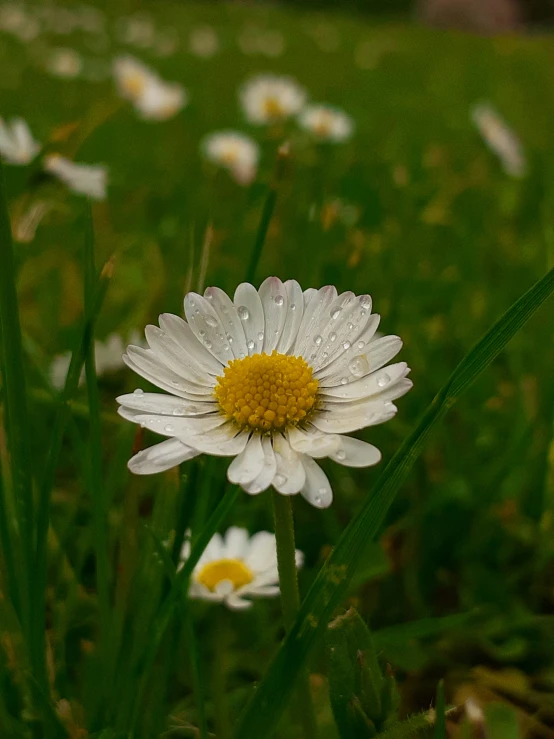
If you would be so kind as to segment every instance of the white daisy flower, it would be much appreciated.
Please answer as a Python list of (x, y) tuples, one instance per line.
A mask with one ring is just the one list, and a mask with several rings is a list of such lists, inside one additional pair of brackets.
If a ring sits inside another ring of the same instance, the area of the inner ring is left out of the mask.
[(250, 137), (240, 132), (234, 131), (221, 131), (209, 134), (203, 139), (201, 147), (205, 157), (216, 164), (229, 170), (236, 181), (244, 185), (250, 184), (255, 177), (260, 153), (258, 144)]
[(215, 30), (210, 26), (199, 26), (192, 29), (189, 39), (189, 50), (191, 54), (201, 58), (211, 58), (219, 51), (219, 39)]
[(349, 138), (352, 134), (354, 128), (353, 119), (340, 109), (330, 105), (322, 104), (308, 105), (301, 113), (299, 117), (299, 122), (301, 126), (320, 140), (336, 142), (341, 142)]
[(499, 158), (506, 173), (514, 177), (522, 177), (526, 174), (527, 165), (522, 145), (516, 134), (511, 130), (493, 107), (486, 103), (481, 103), (474, 106), (471, 110), (471, 117), (479, 132), (488, 146)]
[(95, 165), (79, 164), (65, 158), (58, 154), (52, 154), (44, 157), (44, 169), (57, 177), (67, 185), (73, 192), (85, 195), (96, 200), (102, 200), (106, 198), (107, 178), (107, 168), (102, 165)]
[(53, 75), (65, 79), (73, 79), (79, 76), (83, 67), (83, 60), (79, 53), (73, 49), (60, 47), (52, 50), (47, 61), (47, 70)]
[(114, 60), (113, 71), (116, 84), (119, 92), (122, 97), (131, 101), (143, 119), (147, 120), (158, 121), (170, 119), (186, 105), (188, 98), (185, 90), (179, 83), (165, 82), (152, 70), (132, 56), (120, 56)]
[(149, 350), (129, 346), (124, 360), (130, 368), (168, 394), (136, 392), (118, 397), (122, 417), (170, 438), (135, 455), (127, 465), (135, 474), (150, 474), (166, 470), (202, 453), (235, 457), (227, 472), (229, 481), (256, 495), (271, 486), (284, 495), (302, 494), (313, 506), (324, 508), (333, 502), (329, 480), (313, 458), (328, 457), (345, 466), (362, 467), (378, 464), (382, 455), (375, 446), (344, 435), (388, 420), (398, 411), (393, 402), (412, 387), (405, 361), (384, 367), (399, 351), (403, 342), (395, 335), (372, 341), (380, 316), (371, 313), (372, 302), (369, 295), (339, 294), (334, 286), (303, 291), (297, 281), (270, 277), (257, 290), (248, 282), (238, 286), (233, 301), (220, 288), (208, 287), (203, 296), (189, 292), (184, 301), (186, 321), (172, 314), (160, 315), (160, 328), (148, 325), (145, 332)]
[(295, 80), (289, 77), (269, 74), (263, 74), (249, 80), (240, 88), (240, 100), (247, 119), (253, 124), (265, 124), (279, 122), (299, 113), (305, 103), (306, 97), (306, 92)]
[[(212, 538), (200, 558), (192, 573), (189, 589), (190, 598), (220, 602), (234, 610), (247, 608), (252, 605), (251, 601), (244, 599), (250, 596), (259, 597), (271, 597), (279, 594), (277, 556), (275, 535), (265, 531), (258, 532), (251, 537), (245, 529), (230, 527), (224, 537), (216, 533)], [(186, 561), (190, 554), (190, 543), (186, 540), (182, 552), (182, 562)], [(303, 553), (296, 549), (296, 566), (301, 568), (303, 561)]]
[(27, 123), (22, 118), (15, 118), (9, 123), (0, 118), (0, 153), (7, 163), (18, 165), (25, 165), (32, 161), (40, 150), (41, 146), (33, 137)]

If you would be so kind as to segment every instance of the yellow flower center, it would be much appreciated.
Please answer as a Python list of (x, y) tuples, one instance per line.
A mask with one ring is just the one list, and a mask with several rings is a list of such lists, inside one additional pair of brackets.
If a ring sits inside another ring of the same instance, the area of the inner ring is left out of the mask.
[(144, 90), (146, 82), (145, 78), (142, 74), (136, 73), (132, 73), (122, 79), (122, 87), (128, 94), (135, 98), (139, 98), (142, 94)]
[(235, 590), (253, 581), (253, 574), (249, 568), (240, 560), (236, 559), (221, 559), (209, 563), (203, 566), (196, 577), (197, 582), (203, 585), (213, 592), (215, 591), (217, 585), (221, 582), (227, 580), (231, 582)]
[(313, 129), (316, 134), (317, 135), (323, 138), (327, 137), (330, 133), (332, 120), (329, 115), (322, 115), (319, 119), (315, 124)]
[(312, 370), (302, 357), (284, 355), (275, 351), (270, 355), (262, 353), (231, 361), (224, 370), (223, 375), (219, 377), (214, 392), (221, 409), (228, 419), (234, 420), (240, 428), (258, 429), (268, 431), (296, 425), (305, 418), (314, 407), (318, 388), (318, 381), (313, 378)]
[(239, 147), (235, 144), (228, 144), (226, 148), (221, 152), (221, 161), (225, 164), (230, 166), (235, 165), (239, 157)]
[(269, 96), (263, 101), (263, 110), (265, 114), (268, 118), (281, 118), (284, 114), (283, 106), (277, 97)]

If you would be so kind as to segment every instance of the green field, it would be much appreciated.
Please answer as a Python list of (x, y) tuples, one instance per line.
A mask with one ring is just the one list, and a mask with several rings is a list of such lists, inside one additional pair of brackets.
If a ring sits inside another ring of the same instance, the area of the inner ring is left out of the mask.
[[(213, 4), (159, 4), (148, 7), (157, 28), (175, 27), (181, 43), (167, 58), (120, 42), (115, 9), (105, 15), (107, 34), (44, 32), (26, 43), (0, 31), (0, 116), (23, 116), (46, 151), (109, 167), (108, 198), (92, 205), (96, 268), (114, 255), (113, 274), (94, 327), (96, 339), (139, 331), (166, 312), (182, 315), (184, 293), (214, 284), (231, 294), (246, 275), (269, 186), (276, 186), (277, 200), (254, 283), (274, 274), (312, 288), (334, 283), (338, 290), (372, 294), (382, 333), (400, 335), (414, 385), (393, 421), (358, 434), (382, 450), (381, 465), (359, 470), (322, 462), (335, 491), (333, 506), (319, 512), (298, 495), (293, 501), (297, 547), (306, 554), (299, 578), (303, 597), (344, 529), (366, 502), (381, 473), (465, 354), (517, 299), (554, 265), (554, 47), (551, 37), (477, 38), (345, 16)], [(2, 737), (201, 737), (204, 717), (211, 736), (245, 739), (270, 733), (264, 721), (236, 723), (263, 678), (284, 636), (279, 599), (257, 600), (249, 611), (235, 612), (201, 601), (173, 603), (151, 666), (147, 661), (170, 593), (169, 566), (187, 525), (197, 537), (224, 494), (228, 459), (201, 457), (163, 474), (137, 478), (126, 471), (137, 429), (118, 416), (115, 397), (148, 385), (127, 368), (104, 376), (79, 387), (65, 406), (48, 380), (54, 356), (77, 349), (83, 332), (86, 268), (87, 201), (41, 173), (40, 157), (27, 167), (3, 167), (14, 235), (34, 202), (45, 201), (49, 209), (32, 239), (13, 243), (29, 411), (23, 427), (26, 472), (32, 479), (35, 510), (54, 461), (47, 541), (46, 671), (9, 589), (10, 542), (25, 538), (18, 511), (18, 490), (10, 483), (10, 429), (14, 425), (3, 404), (0, 446), (3, 503), (0, 620), (0, 733)], [(369, 541), (333, 617), (354, 606), (371, 629), (380, 665), (395, 672), (401, 720), (430, 708), (443, 678), (447, 706), (461, 706), (470, 695), (485, 709), (490, 739), (554, 738), (554, 327), (551, 301), (539, 310), (461, 398), (430, 438), (399, 491), (374, 542)], [(274, 129), (250, 126), (241, 113), (236, 90), (259, 71), (291, 75), (307, 88), (311, 99), (343, 107), (355, 120), (355, 134), (345, 144), (314, 144), (293, 122)], [(174, 119), (157, 123), (140, 120), (130, 104), (119, 99), (108, 71), (114, 55), (131, 53), (187, 89), (191, 101)], [(242, 187), (201, 157), (200, 142), (206, 132), (234, 128), (253, 135), (263, 149), (259, 172), (251, 187)], [(521, 180), (507, 175), (470, 120), (471, 105), (488, 100), (519, 134), (529, 170)], [(329, 702), (338, 674), (321, 637), (306, 662), (320, 739), (375, 736), (370, 728), (340, 735)], [(274, 531), (270, 491), (255, 497), (240, 492), (218, 530), (233, 526)], [(48, 74), (43, 60), (52, 46), (73, 47), (84, 57), (84, 75), (64, 80)], [(238, 39), (279, 30), (285, 45), (280, 57), (243, 53)], [(192, 54), (186, 41), (195, 27), (212, 26), (220, 46), (209, 59)], [(288, 710), (267, 713), (275, 737), (301, 737), (293, 696)], [(15, 573), (22, 592), (41, 587), (15, 547)], [(448, 737), (474, 737), (462, 711), (449, 720)], [(55, 418), (69, 409), (59, 458), (52, 460)], [(277, 183), (274, 176), (277, 147), (289, 140), (291, 154)], [(439, 724), (415, 733), (383, 733), (383, 737), (446, 736)], [(40, 633), (42, 613), (34, 606), (28, 616), (30, 633)], [(2, 402), (7, 401), (10, 356), (3, 356)], [(202, 248), (208, 226), (213, 229), (208, 251)], [(101, 567), (107, 589), (97, 586)], [(103, 79), (85, 79), (90, 68)], [(289, 681), (280, 661), (282, 686)]]

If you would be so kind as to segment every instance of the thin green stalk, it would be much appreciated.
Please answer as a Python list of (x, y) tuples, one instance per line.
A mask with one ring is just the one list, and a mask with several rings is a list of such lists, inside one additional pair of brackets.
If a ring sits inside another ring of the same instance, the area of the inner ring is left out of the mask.
[(277, 200), (279, 185), (283, 178), (286, 162), (290, 155), (290, 146), (286, 143), (278, 148), (274, 178), (269, 187), (266, 199), (263, 208), (254, 246), (246, 274), (246, 281), (251, 283), (254, 281), (266, 238)]
[(102, 435), (100, 413), (100, 403), (95, 362), (94, 329), (94, 319), (93, 308), (97, 277), (95, 269), (94, 250), (94, 236), (91, 209), (87, 208), (87, 222), (85, 234), (84, 257), (84, 304), (85, 314), (91, 315), (89, 339), (85, 356), (86, 383), (89, 411), (89, 473), (88, 477), (91, 497), (93, 537), (96, 562), (96, 580), (99, 611), (99, 633), (98, 638), (100, 659), (104, 670), (108, 664), (108, 656), (107, 651), (111, 617), (110, 612), (110, 597), (107, 528), (107, 512), (105, 502), (106, 498), (102, 470)]
[[(291, 498), (280, 494), (276, 490), (272, 490), (272, 495), (275, 529), (281, 603), (286, 633), (290, 632), (300, 608), (300, 597), (297, 572), (294, 524)], [(302, 725), (304, 733), (307, 739), (312, 739), (317, 736), (317, 724), (313, 708), (308, 675), (304, 674), (299, 678), (298, 699), (296, 709), (297, 716)]]
[(26, 385), (18, 301), (16, 286), (16, 271), (3, 169), (0, 163), (0, 247), (1, 251), (0, 286), (0, 331), (5, 413), (5, 428), (10, 456), (11, 485), (14, 493), (19, 543), (14, 548), (14, 539), (4, 541), (4, 549), (10, 545), (18, 555), (6, 564), (16, 566), (18, 571), (9, 574), (13, 592), (16, 596), (15, 605), (28, 643), (30, 643), (31, 596), (30, 579), (32, 569), (34, 538), (34, 515), (31, 476), (31, 457), (28, 447), (28, 441), (31, 430), (28, 420)]
[(81, 338), (78, 348), (73, 352), (64, 387), (52, 429), (50, 446), (42, 482), (39, 488), (37, 520), (37, 536), (35, 562), (31, 580), (32, 585), (31, 589), (34, 597), (33, 604), (32, 642), (33, 652), (37, 661), (37, 678), (42, 685), (47, 685), (47, 676), (45, 658), (45, 615), (47, 575), (47, 543), (49, 524), (51, 494), (54, 483), (58, 460), (61, 452), (64, 434), (71, 410), (69, 400), (76, 391), (87, 348), (91, 340), (91, 325), (101, 308), (113, 271), (113, 257), (104, 266), (100, 275), (95, 298), (90, 313), (85, 313)]
[(189, 607), (180, 599), (180, 611), (187, 640), (190, 662), (195, 700), (197, 709), (200, 739), (208, 739), (208, 731), (205, 704), (205, 691), (203, 685), (203, 677), (200, 657), (196, 635)]
[(228, 645), (228, 628), (226, 615), (223, 611), (223, 606), (219, 606), (215, 624), (215, 633), (213, 633), (212, 674), (212, 690), (214, 710), (215, 733), (218, 739), (229, 739), (231, 735), (231, 729), (227, 698)]

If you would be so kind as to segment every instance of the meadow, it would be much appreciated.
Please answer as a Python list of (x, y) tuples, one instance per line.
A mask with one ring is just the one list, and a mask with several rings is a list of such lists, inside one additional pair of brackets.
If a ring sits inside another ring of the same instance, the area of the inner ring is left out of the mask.
[[(554, 288), (553, 38), (547, 36), (479, 38), (344, 15), (228, 5), (160, 2), (137, 14), (121, 7), (93, 8), (89, 31), (55, 22), (62, 6), (24, 6), (40, 25), (31, 39), (0, 29), (0, 116), (26, 120), (43, 153), (25, 166), (3, 165), (5, 199), (0, 220), (1, 397), (0, 736), (9, 738), (294, 737), (329, 739), (421, 737), (554, 738), (554, 328), (550, 293)], [(303, 289), (328, 285), (372, 297), (382, 333), (400, 335), (414, 388), (399, 401), (396, 418), (356, 434), (382, 451), (382, 462), (362, 470), (322, 461), (333, 490), (333, 504), (321, 511), (296, 494), (292, 500), (296, 546), (305, 556), (298, 574), (302, 605), (282, 614), (279, 597), (254, 599), (249, 609), (235, 610), (185, 595), (191, 567), (176, 569), (185, 537), (198, 557), (214, 533), (235, 525), (254, 532), (276, 530), (270, 490), (251, 496), (226, 481), (229, 459), (203, 455), (154, 476), (131, 475), (128, 458), (160, 438), (118, 416), (116, 396), (155, 388), (122, 364), (102, 373), (93, 345), (117, 333), (124, 346), (165, 312), (182, 316), (184, 294), (215, 285), (231, 295), (244, 280), (258, 286), (269, 276), (297, 280)], [(349, 139), (335, 143), (317, 141), (292, 118), (270, 127), (245, 121), (237, 91), (249, 77), (266, 72), (291, 76), (306, 88), (310, 100), (339, 106), (354, 120)], [(129, 53), (187, 90), (188, 103), (167, 121), (143, 120), (113, 85), (112, 59)], [(201, 141), (209, 132), (233, 129), (250, 135), (260, 146), (260, 164), (251, 182), (241, 183), (203, 156)], [(470, 119), (473, 105), (489, 102), (519, 136), (526, 161), (524, 176), (510, 176)], [(43, 170), (43, 156), (54, 152), (74, 161), (107, 165), (107, 198), (89, 201)], [(59, 46), (77, 51), (81, 66), (74, 76), (54, 74), (47, 61)], [(55, 358), (73, 352), (67, 380), (52, 381)]]

